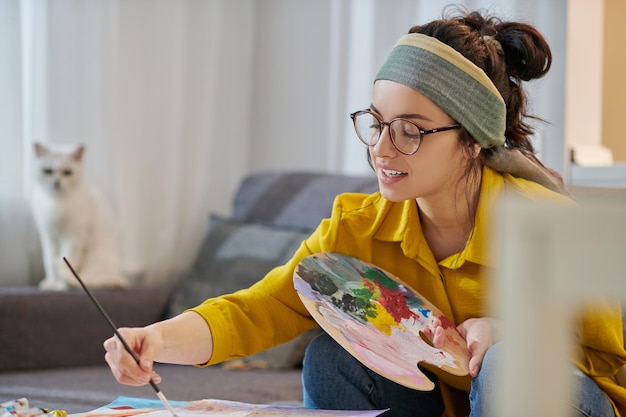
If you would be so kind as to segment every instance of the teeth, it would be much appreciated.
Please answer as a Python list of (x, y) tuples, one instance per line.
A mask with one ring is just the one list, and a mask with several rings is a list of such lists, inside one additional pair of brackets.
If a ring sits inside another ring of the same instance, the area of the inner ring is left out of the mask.
[(393, 170), (385, 170), (383, 169), (384, 174), (387, 176), (393, 177), (394, 176), (400, 176), (407, 175), (405, 174), (407, 173)]

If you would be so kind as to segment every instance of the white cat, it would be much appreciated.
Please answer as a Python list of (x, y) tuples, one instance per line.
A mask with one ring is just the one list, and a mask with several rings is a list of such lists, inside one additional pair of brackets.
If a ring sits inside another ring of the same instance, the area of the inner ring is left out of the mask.
[(127, 281), (121, 270), (114, 230), (111, 219), (102, 199), (86, 180), (83, 174), (83, 160), (84, 146), (55, 145), (35, 143), (34, 147), (36, 180), (34, 185), (32, 203), (33, 214), (41, 242), (45, 277), (39, 284), (40, 289), (59, 290), (80, 285), (62, 259), (65, 256), (87, 287), (127, 287)]

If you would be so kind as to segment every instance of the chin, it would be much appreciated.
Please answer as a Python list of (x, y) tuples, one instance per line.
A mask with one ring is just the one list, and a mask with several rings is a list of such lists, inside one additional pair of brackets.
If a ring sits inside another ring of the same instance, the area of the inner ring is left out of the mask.
[(406, 200), (410, 198), (408, 198), (383, 187), (385, 186), (379, 186), (380, 192), (383, 198), (384, 198), (389, 201), (394, 202), (401, 202)]

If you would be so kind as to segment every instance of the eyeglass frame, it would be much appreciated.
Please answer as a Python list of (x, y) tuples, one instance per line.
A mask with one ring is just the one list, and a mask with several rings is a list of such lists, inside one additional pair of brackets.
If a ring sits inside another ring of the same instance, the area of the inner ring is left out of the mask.
[[(368, 109), (361, 110), (350, 113), (350, 118), (352, 119), (355, 131), (360, 141), (369, 147), (375, 146), (380, 140), (384, 126), (388, 126), (389, 135), (392, 144), (397, 151), (405, 155), (414, 155), (419, 149), (424, 136), (430, 134), (462, 128), (462, 125), (456, 123), (451, 125), (429, 129), (424, 129), (413, 121), (403, 118), (395, 118), (388, 122), (381, 120), (375, 113)], [(395, 141), (393, 131), (390, 127), (392, 123), (399, 120), (406, 122), (411, 124), (417, 128), (420, 135), (416, 149), (412, 152), (408, 153), (399, 149)], [(367, 143), (361, 138), (356, 122), (357, 116), (363, 113), (370, 114), (373, 118), (379, 122), (379, 135), (375, 143)]]

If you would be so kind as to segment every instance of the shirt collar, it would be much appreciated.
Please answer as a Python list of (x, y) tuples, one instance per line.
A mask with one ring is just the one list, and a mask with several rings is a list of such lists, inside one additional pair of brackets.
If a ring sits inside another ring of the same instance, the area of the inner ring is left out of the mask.
[[(483, 171), (480, 194), (475, 217), (475, 222), (467, 244), (461, 253), (454, 254), (438, 263), (445, 268), (456, 269), (463, 265), (466, 261), (486, 266), (495, 266), (495, 259), (488, 246), (491, 232), (490, 225), (494, 219), (492, 210), (495, 199), (500, 195), (504, 187), (504, 178), (490, 167), (484, 167)], [(420, 258), (428, 263), (435, 263), (432, 253), (423, 235), (416, 203), (412, 200), (394, 203), (381, 198), (380, 202), (386, 206), (384, 219), (373, 238), (383, 241), (399, 242), (406, 256), (412, 259)]]

